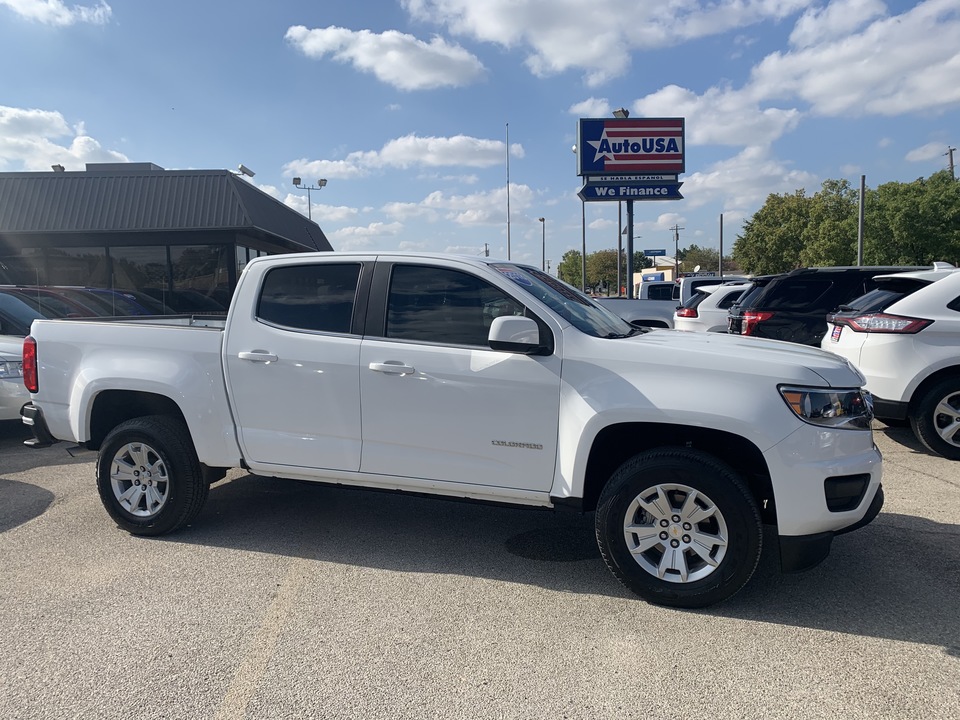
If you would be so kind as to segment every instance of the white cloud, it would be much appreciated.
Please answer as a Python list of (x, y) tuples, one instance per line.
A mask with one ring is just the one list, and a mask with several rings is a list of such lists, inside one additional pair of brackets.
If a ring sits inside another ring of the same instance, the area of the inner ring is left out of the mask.
[(58, 26), (68, 26), (77, 23), (106, 24), (112, 16), (112, 8), (102, 0), (95, 6), (91, 7), (78, 5), (68, 6), (61, 0), (0, 0), (0, 6), (5, 6), (25, 19), (46, 24)]
[(597, 98), (592, 97), (575, 104), (570, 107), (568, 112), (575, 116), (585, 118), (593, 118), (606, 117), (612, 115), (612, 109), (610, 104), (606, 98)]
[[(810, 104), (813, 113), (830, 116), (895, 115), (924, 111), (937, 111), (960, 103), (960, 47), (955, 40), (960, 34), (960, 4), (955, 0), (925, 0), (903, 14), (876, 20), (859, 33), (841, 38), (827, 37), (825, 41), (805, 46), (796, 52), (772, 53), (754, 68), (747, 91), (760, 101), (778, 98), (799, 98)], [(815, 42), (803, 32), (804, 42)]]
[(690, 90), (673, 85), (669, 85), (633, 103), (634, 112), (640, 116), (654, 117), (673, 116), (686, 118), (687, 142), (691, 144), (760, 145), (768, 144), (795, 128), (800, 119), (800, 112), (795, 109), (763, 108), (747, 93), (726, 88), (710, 88), (700, 97)]
[(886, 5), (880, 0), (834, 0), (824, 7), (809, 8), (797, 22), (790, 37), (791, 44), (801, 48), (821, 44), (826, 40), (844, 38), (875, 18), (886, 15)]
[(892, 145), (894, 141), (889, 137), (883, 137), (878, 143), (878, 147), (882, 148), (886, 148)]
[(809, 173), (792, 169), (772, 156), (768, 147), (750, 146), (731, 158), (717, 163), (705, 170), (686, 176), (681, 191), (686, 199), (686, 206), (692, 209), (714, 201), (721, 201), (733, 211), (761, 206), (769, 194), (791, 192), (799, 189), (819, 186), (817, 177)]
[(377, 222), (364, 226), (342, 228), (326, 234), (335, 249), (344, 251), (380, 248), (386, 247), (382, 244), (388, 238), (392, 238), (399, 234), (403, 229), (402, 223), (388, 223)]
[(811, 0), (685, 0), (669, 3), (637, 2), (633, 0), (608, 0), (596, 8), (588, 8), (579, 0), (403, 0), (403, 4), (414, 19), (447, 27), (450, 32), (510, 48), (524, 44), (531, 48), (525, 63), (536, 76), (556, 74), (575, 68), (584, 69), (587, 85), (595, 86), (626, 73), (630, 65), (630, 55), (633, 50), (672, 47), (683, 41), (719, 34), (769, 19), (780, 20), (806, 7)]
[[(460, 135), (448, 138), (438, 137), (419, 137), (413, 134), (390, 141), (384, 145), (379, 154), (379, 160), (382, 165), (405, 168), (414, 165), (440, 166), (463, 165), (473, 167), (490, 167), (505, 162), (505, 144), (499, 141), (481, 139)], [(514, 143), (511, 147), (511, 155), (515, 157), (523, 157), (522, 146)]]
[(391, 30), (379, 34), (366, 30), (356, 31), (334, 26), (325, 28), (309, 29), (303, 26), (291, 26), (284, 38), (308, 57), (316, 59), (329, 55), (339, 62), (350, 63), (359, 71), (374, 74), (380, 81), (402, 90), (419, 90), (443, 87), (463, 87), (479, 80), (485, 75), (485, 68), (477, 58), (459, 45), (452, 45), (436, 35), (428, 43), (410, 35)]
[[(87, 162), (127, 162), (128, 158), (121, 153), (104, 149), (97, 140), (87, 135), (84, 125), (80, 123), (72, 130), (59, 112), (36, 109), (28, 109), (0, 106), (0, 170), (48, 171), (53, 164), (61, 164), (68, 170), (83, 170)], [(71, 136), (69, 144), (59, 144), (55, 141)]]
[(434, 222), (439, 218), (438, 213), (434, 210), (417, 203), (413, 203), (392, 202), (386, 204), (382, 209), (387, 216), (396, 220), (403, 221), (418, 218), (424, 219), (430, 222)]
[[(439, 167), (443, 166), (462, 167), (491, 167), (505, 162), (506, 143), (498, 140), (489, 140), (460, 135), (452, 137), (421, 137), (412, 134), (388, 141), (379, 151), (359, 151), (350, 153), (344, 160), (308, 160), (303, 158), (286, 163), (283, 167), (284, 175), (291, 176), (346, 179), (363, 177), (371, 171), (386, 168), (408, 168), (412, 166)], [(510, 156), (524, 158), (524, 150), (521, 144), (513, 143), (510, 147)]]
[[(475, 226), (498, 225), (506, 222), (506, 187), (490, 191), (464, 195), (447, 195), (441, 191), (435, 191), (422, 200), (421, 206), (443, 213), (445, 218), (464, 226)], [(510, 183), (511, 212), (521, 213), (532, 205), (534, 193), (528, 186)]]
[(937, 142), (931, 142), (910, 151), (905, 155), (905, 159), (909, 162), (926, 162), (947, 154), (947, 143)]

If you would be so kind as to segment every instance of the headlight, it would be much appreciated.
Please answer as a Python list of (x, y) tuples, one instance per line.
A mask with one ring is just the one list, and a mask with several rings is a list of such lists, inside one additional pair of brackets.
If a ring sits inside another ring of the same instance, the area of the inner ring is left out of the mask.
[(873, 409), (872, 398), (869, 393), (860, 389), (830, 389), (783, 386), (779, 388), (782, 397), (793, 412), (805, 422), (826, 427), (852, 429), (869, 429), (873, 418)]
[(23, 376), (22, 361), (0, 361), (0, 379), (15, 378), (22, 378)]

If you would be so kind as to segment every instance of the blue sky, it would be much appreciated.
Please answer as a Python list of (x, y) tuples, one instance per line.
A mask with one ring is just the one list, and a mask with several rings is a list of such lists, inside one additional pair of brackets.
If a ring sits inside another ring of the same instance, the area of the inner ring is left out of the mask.
[[(636, 202), (636, 248), (673, 248), (673, 225), (680, 225), (680, 246), (718, 247), (720, 218), (723, 213), (725, 254), (748, 217), (774, 192), (816, 191), (825, 178), (865, 179), (868, 186), (915, 179), (947, 167), (947, 147), (960, 145), (960, 0), (895, 1), (865, 0), (705, 0), (575, 2), (571, 0), (220, 0), (108, 1), (0, 0), (0, 171), (48, 171), (55, 162), (79, 171), (89, 162), (151, 162), (168, 169), (249, 167), (257, 173), (251, 183), (307, 215), (307, 193), (292, 186), (292, 177), (327, 187), (312, 193), (312, 214), (337, 250), (426, 250), (507, 256), (507, 133), (510, 146), (510, 257), (539, 265), (543, 236), (553, 269), (566, 250), (581, 248), (581, 205), (574, 153), (577, 119), (608, 116), (621, 105), (635, 117), (685, 117), (686, 163), (681, 200)], [(617, 246), (617, 203), (593, 202), (585, 205), (587, 252)]]

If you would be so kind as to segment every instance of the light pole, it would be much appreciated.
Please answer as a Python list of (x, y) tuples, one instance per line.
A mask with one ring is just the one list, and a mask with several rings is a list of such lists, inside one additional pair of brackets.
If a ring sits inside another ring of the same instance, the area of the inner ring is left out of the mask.
[(545, 271), (546, 269), (545, 246), (545, 218), (543, 217), (538, 218), (538, 219), (542, 226), (542, 270)]
[(328, 180), (324, 179), (319, 179), (317, 182), (317, 186), (305, 186), (301, 185), (301, 177), (293, 177), (293, 183), (296, 188), (308, 190), (308, 219), (312, 221), (312, 213), (311, 190), (319, 190), (326, 186)]

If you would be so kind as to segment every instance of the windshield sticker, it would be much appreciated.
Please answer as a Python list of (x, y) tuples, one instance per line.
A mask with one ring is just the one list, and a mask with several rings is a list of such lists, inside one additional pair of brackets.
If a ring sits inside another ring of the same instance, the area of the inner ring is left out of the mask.
[(518, 270), (502, 266), (495, 266), (498, 271), (511, 280), (520, 285), (528, 287), (532, 287), (533, 283), (525, 274)]

